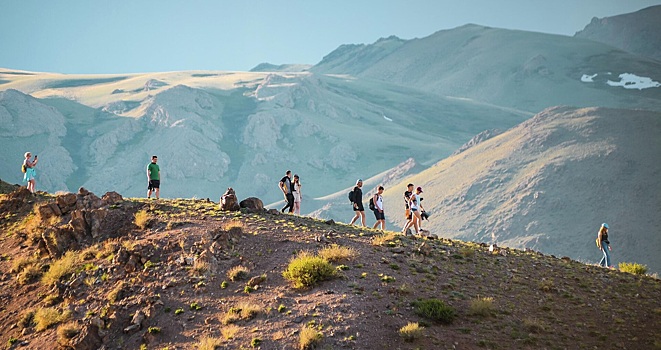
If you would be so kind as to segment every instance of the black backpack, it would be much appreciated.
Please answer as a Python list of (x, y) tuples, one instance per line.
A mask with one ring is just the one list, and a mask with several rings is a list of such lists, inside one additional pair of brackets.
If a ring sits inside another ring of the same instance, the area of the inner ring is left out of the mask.
[(354, 190), (352, 190), (348, 193), (348, 197), (351, 203), (354, 203)]
[(369, 201), (369, 209), (374, 211), (376, 208), (375, 206), (373, 197), (371, 197)]

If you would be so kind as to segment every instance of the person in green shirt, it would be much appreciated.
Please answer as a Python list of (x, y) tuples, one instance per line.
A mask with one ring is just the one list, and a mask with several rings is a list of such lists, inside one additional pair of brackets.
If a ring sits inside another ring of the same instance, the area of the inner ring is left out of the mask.
[(160, 199), (160, 167), (156, 164), (158, 159), (156, 155), (151, 157), (151, 162), (147, 167), (148, 191), (148, 198), (150, 198), (153, 189), (156, 199)]

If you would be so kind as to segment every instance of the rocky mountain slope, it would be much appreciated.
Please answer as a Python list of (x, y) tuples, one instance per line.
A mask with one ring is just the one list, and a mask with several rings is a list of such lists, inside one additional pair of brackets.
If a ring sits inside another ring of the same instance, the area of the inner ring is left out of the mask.
[(632, 13), (602, 18), (594, 17), (590, 23), (582, 30), (576, 33), (575, 37), (588, 39), (604, 43), (638, 55), (646, 56), (661, 62), (661, 36), (658, 35), (661, 31), (661, 5), (649, 7)]
[[(145, 167), (151, 154), (158, 154), (162, 170), (163, 196), (217, 198), (230, 186), (239, 192), (258, 195), (268, 202), (281, 200), (277, 184), (287, 168), (300, 173), (307, 199), (323, 196), (353, 183), (357, 177), (370, 177), (413, 157), (420, 164), (432, 164), (446, 156), (484, 128), (510, 127), (528, 118), (529, 114), (469, 101), (442, 98), (399, 86), (335, 76), (316, 75), (308, 73), (253, 73), (185, 72), (123, 76), (68, 76), (4, 71), (0, 75), (11, 81), (0, 86), (0, 113), (3, 153), (0, 157), (0, 177), (19, 183), (22, 154), (29, 149), (40, 156), (38, 188), (54, 191), (75, 189), (82, 186), (98, 192), (115, 189), (130, 196), (143, 196), (145, 189)], [(309, 205), (305, 210), (316, 210)]]
[[(656, 278), (610, 270), (527, 251), (504, 248), (490, 249), (485, 245), (449, 240), (425, 240), (351, 228), (341, 224), (257, 210), (220, 211), (215, 203), (204, 200), (126, 200), (111, 192), (100, 198), (89, 192), (31, 195), (24, 189), (0, 196), (0, 250), (0, 328), (1, 340), (11, 349), (69, 348), (78, 349), (215, 349), (219, 348), (300, 349), (323, 348), (371, 349), (429, 348), (440, 349), (530, 349), (605, 348), (650, 349), (660, 347), (661, 282)], [(302, 264), (325, 278), (298, 289), (283, 274), (302, 250), (316, 255), (320, 265)], [(311, 266), (331, 266), (329, 271)]]
[(350, 74), (357, 77), (389, 82), (444, 96), (467, 98), (535, 113), (552, 106), (565, 105), (584, 107), (596, 106), (622, 108), (640, 108), (661, 110), (661, 95), (659, 87), (638, 89), (637, 80), (626, 85), (621, 74), (628, 73), (657, 82), (661, 81), (661, 62), (614, 49), (609, 45), (572, 37), (485, 27), (477, 25), (466, 25), (450, 30), (443, 30), (421, 39), (404, 40), (394, 37), (386, 38), (369, 45), (344, 45), (329, 54), (310, 70), (316, 73)]
[(402, 194), (408, 182), (423, 186), (424, 207), (433, 213), (426, 227), (443, 237), (499, 244), (520, 248), (530, 248), (559, 256), (567, 256), (587, 262), (597, 262), (601, 257), (595, 245), (596, 232), (602, 222), (610, 223), (614, 262), (633, 261), (646, 264), (654, 271), (661, 271), (661, 256), (656, 252), (661, 244), (658, 228), (661, 224), (661, 189), (656, 180), (661, 172), (661, 138), (661, 114), (657, 112), (595, 108), (582, 109), (559, 107), (544, 111), (518, 126), (456, 154), (390, 188), (386, 193), (386, 208), (395, 208), (388, 212), (398, 225), (403, 225)]

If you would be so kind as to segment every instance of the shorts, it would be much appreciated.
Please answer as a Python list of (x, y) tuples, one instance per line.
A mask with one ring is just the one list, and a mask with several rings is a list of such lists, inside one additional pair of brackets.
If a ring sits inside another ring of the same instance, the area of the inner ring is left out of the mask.
[(36, 172), (34, 168), (27, 168), (23, 179), (24, 182), (29, 182), (29, 181), (34, 179), (36, 175)]
[(362, 202), (358, 202), (360, 203), (355, 203), (354, 202), (355, 206), (353, 206), (353, 210), (356, 211), (364, 211), (364, 208)]
[(148, 190), (159, 189), (160, 187), (160, 180), (150, 180), (148, 186)]
[(385, 212), (377, 210), (373, 210), (375, 217), (377, 221), (380, 220), (385, 220)]

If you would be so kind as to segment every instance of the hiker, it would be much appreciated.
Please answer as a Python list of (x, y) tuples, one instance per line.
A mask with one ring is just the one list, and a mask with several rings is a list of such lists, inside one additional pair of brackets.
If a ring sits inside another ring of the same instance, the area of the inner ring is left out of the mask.
[(598, 232), (598, 236), (596, 242), (598, 248), (602, 251), (603, 255), (602, 259), (599, 263), (600, 266), (605, 267), (613, 268), (611, 261), (609, 252), (611, 251), (610, 243), (608, 239), (608, 231), (609, 227), (607, 223), (603, 223), (600, 228)]
[(353, 190), (353, 194), (351, 200), (353, 208), (355, 215), (351, 221), (349, 225), (353, 225), (356, 220), (360, 217), (361, 221), (363, 227), (366, 227), (365, 222), (365, 216), (364, 209), (362, 201), (362, 187), (363, 183), (362, 179), (358, 179), (355, 186)]
[(155, 197), (156, 199), (160, 199), (160, 168), (157, 164), (158, 159), (156, 155), (151, 156), (151, 162), (148, 164), (146, 172), (148, 181), (148, 189), (147, 198), (151, 198), (152, 191), (154, 191)]
[(404, 193), (405, 205), (405, 217), (407, 221), (402, 232), (402, 233), (406, 235), (407, 230), (410, 226), (412, 218), (411, 209), (410, 211), (409, 203), (410, 197), (413, 192), (414, 186), (411, 182), (407, 185), (407, 189)]
[(292, 174), (290, 170), (287, 170), (285, 176), (279, 181), (279, 186), (284, 195), (286, 204), (281, 210), (282, 213), (284, 213), (285, 209), (289, 209), (289, 213), (292, 213), (294, 209), (294, 201), (293, 188), (293, 184), (291, 180), (291, 176)]
[(23, 163), (22, 170), (24, 174), (24, 178), (23, 181), (28, 183), (26, 187), (30, 192), (34, 194), (35, 192), (36, 178), (35, 180), (36, 172), (34, 168), (38, 162), (38, 156), (36, 155), (34, 156), (34, 160), (31, 160), (31, 152), (26, 152), (24, 156), (25, 158)]
[(384, 211), (382, 193), (383, 195), (384, 188), (383, 186), (379, 186), (376, 194), (372, 197), (373, 207), (373, 211), (375, 215), (376, 221), (372, 229), (377, 229), (377, 226), (381, 225), (381, 230), (385, 232), (385, 215)]
[(300, 209), (302, 197), (302, 193), (301, 190), (302, 184), (301, 186), (299, 175), (295, 174), (294, 177), (293, 189), (294, 203), (294, 214), (300, 215)]
[(422, 232), (429, 232), (420, 228), (421, 218), (421, 212), (423, 208), (421, 204), (420, 195), (423, 192), (422, 187), (417, 187), (415, 193), (412, 193), (409, 199), (409, 206), (412, 214), (412, 218), (409, 223), (405, 226), (404, 231), (405, 233), (412, 225), (415, 230), (415, 234), (419, 234)]

